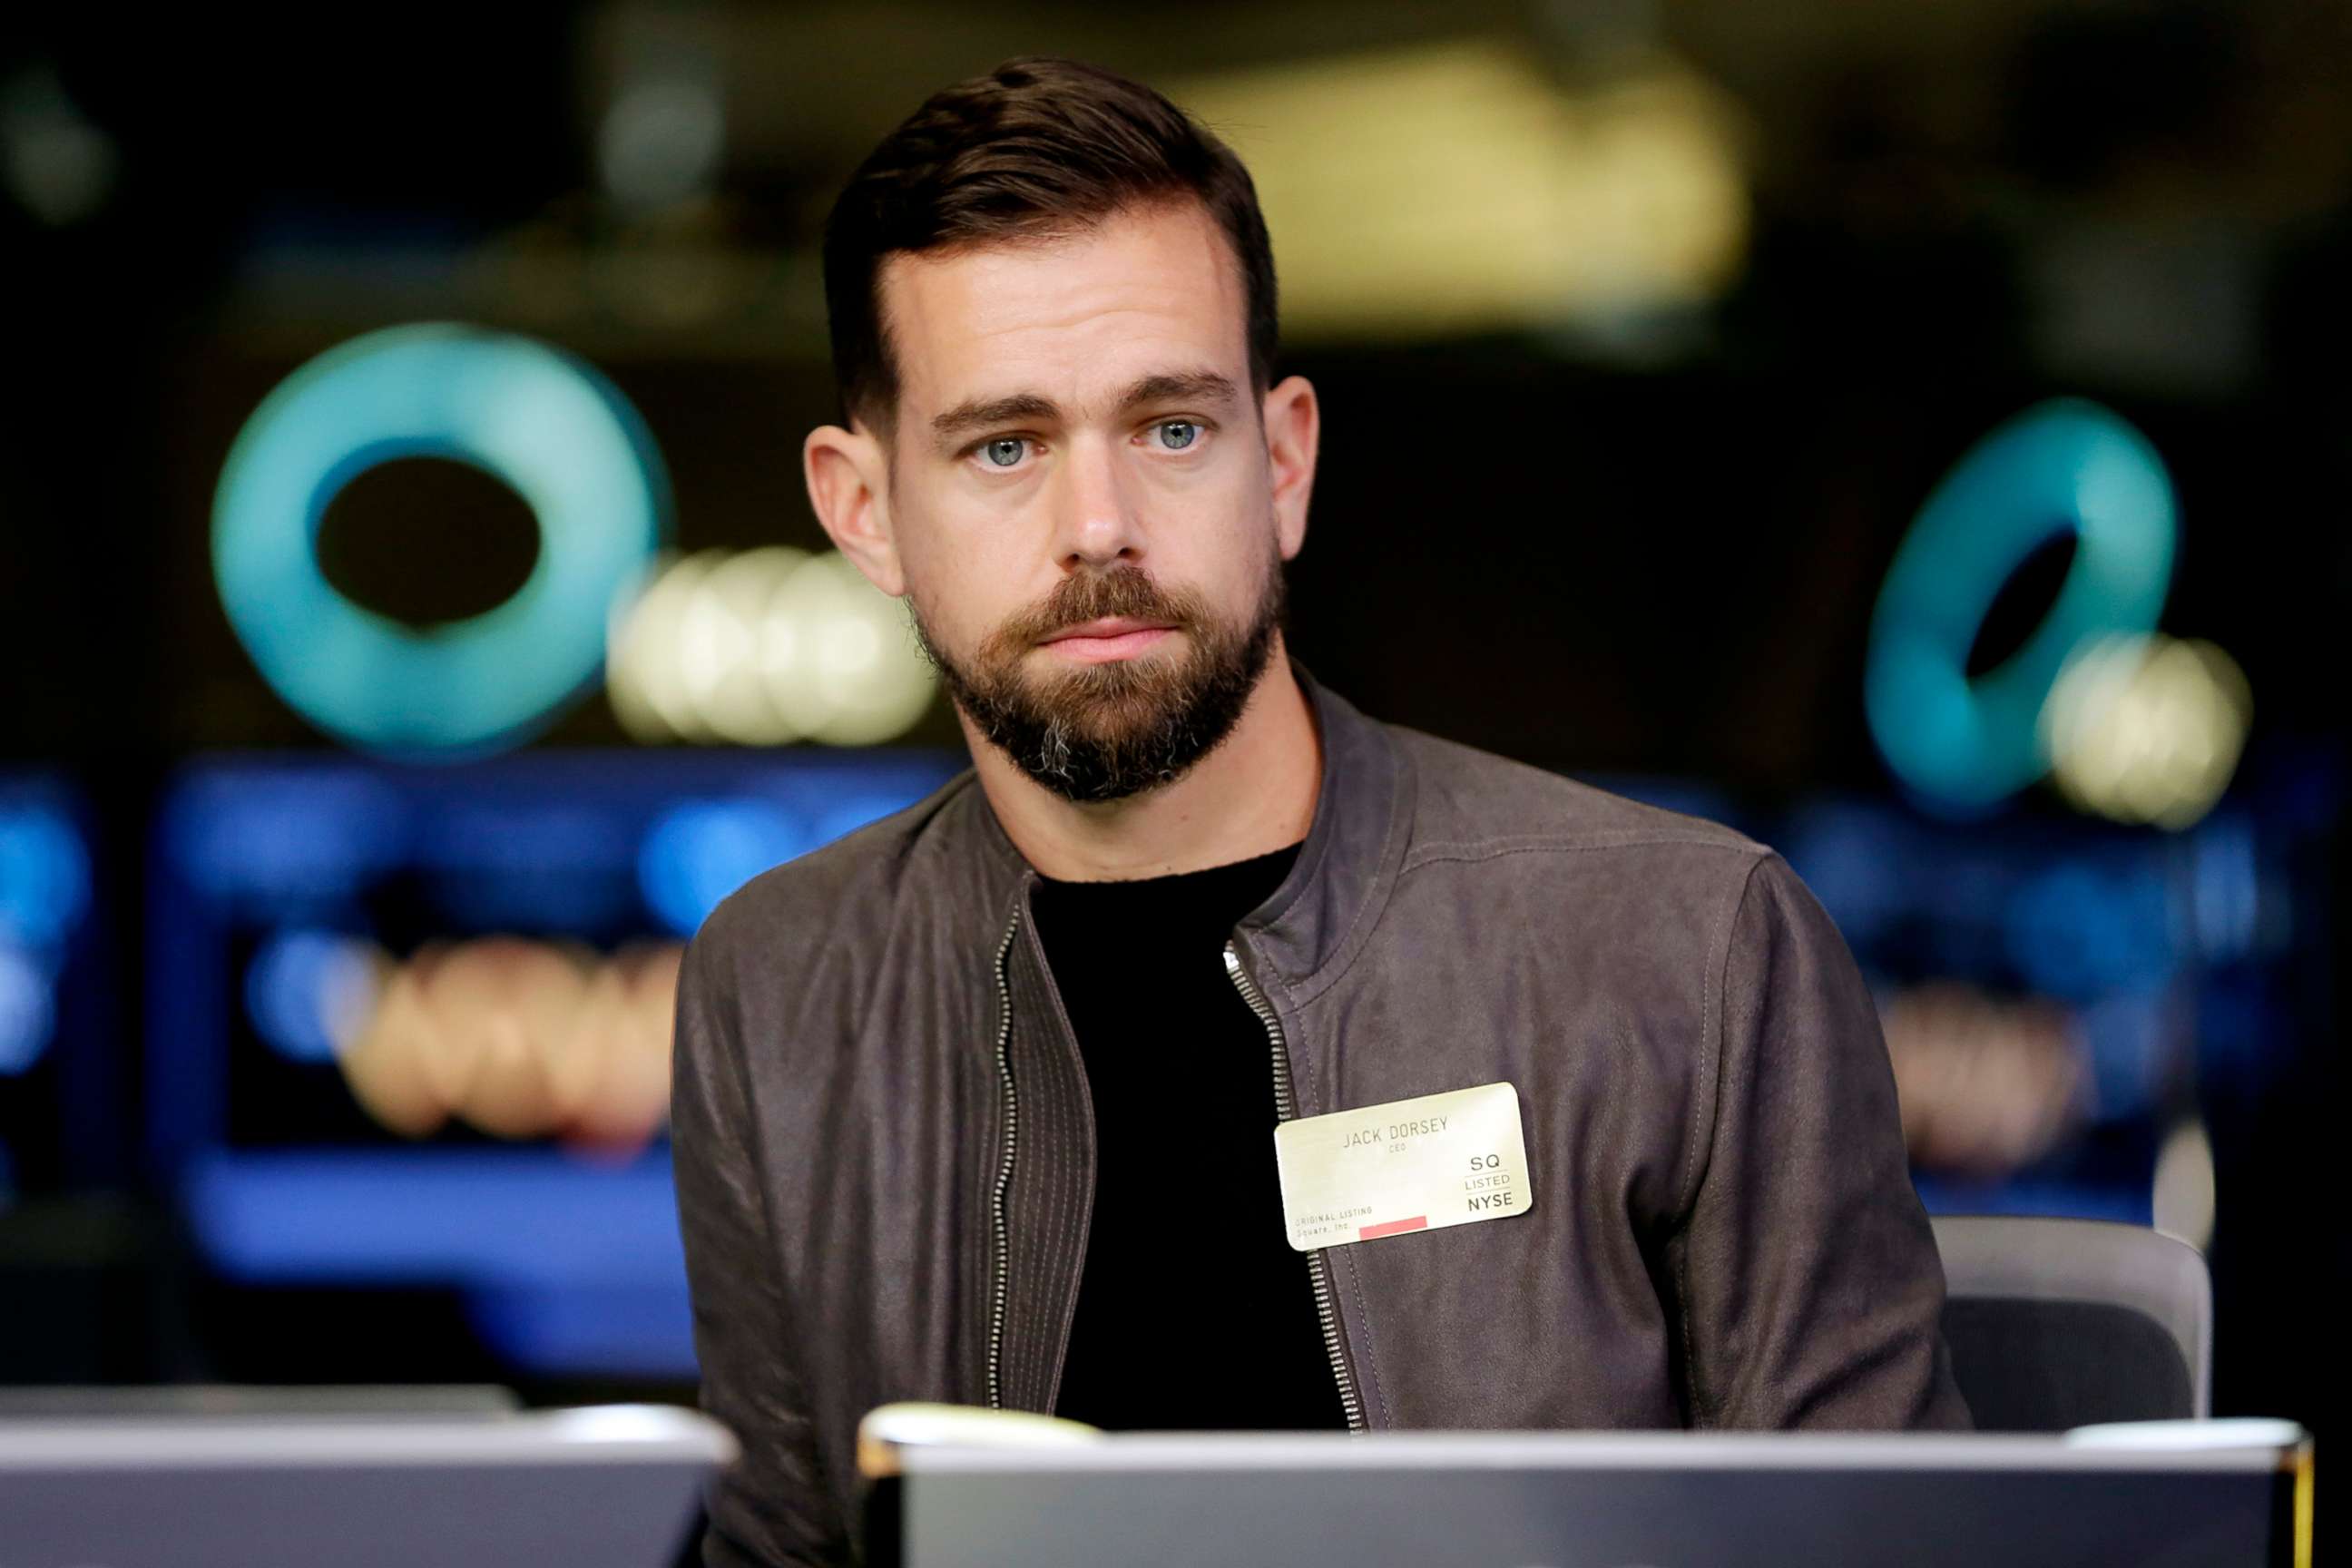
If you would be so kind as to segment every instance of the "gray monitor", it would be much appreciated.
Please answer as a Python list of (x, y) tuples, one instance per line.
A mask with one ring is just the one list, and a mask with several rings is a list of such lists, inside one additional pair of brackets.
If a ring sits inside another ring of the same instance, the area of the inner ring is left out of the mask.
[(2295, 1562), (2297, 1505), (2309, 1509), (2309, 1445), (2289, 1423), (2170, 1423), (2053, 1436), (1952, 1435), (1492, 1434), (1120, 1436), (1040, 1447), (935, 1446), (898, 1448), (895, 1475), (880, 1484), (878, 1536), (910, 1568), (1059, 1568), (1116, 1563), (1118, 1568), (1816, 1568), (1878, 1564), (1915, 1568), (2076, 1568), (2086, 1563), (2246, 1566)]
[(727, 1431), (694, 1411), (655, 1405), (613, 1405), (529, 1413), (404, 1414), (373, 1420), (349, 1415), (29, 1416), (0, 1421), (0, 1564), (14, 1568), (495, 1568), (546, 1563), (573, 1568), (668, 1568), (692, 1524), (705, 1480), (736, 1454)]

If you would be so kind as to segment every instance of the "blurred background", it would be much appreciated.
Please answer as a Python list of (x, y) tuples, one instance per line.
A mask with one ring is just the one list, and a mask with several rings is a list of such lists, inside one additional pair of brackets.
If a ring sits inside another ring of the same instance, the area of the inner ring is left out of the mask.
[(2345, 1230), (2326, 1191), (2340, 1099), (2352, 430), (2352, 5), (2289, 0), (1834, 0), (1105, 6), (424, 4), (323, 27), (215, 8), (126, 27), (89, 8), (26, 7), (0, 42), (0, 218), (8, 355), (0, 484), (0, 1383), (507, 1383), (530, 1401), (693, 1397), (694, 1363), (664, 1142), (668, 1012), (681, 940), (740, 880), (918, 796), (963, 764), (955, 730), (895, 610), (825, 550), (801, 489), (799, 437), (834, 415), (815, 240), (848, 168), (930, 90), (1021, 52), (1072, 53), (1143, 77), (1207, 119), (1255, 169), (1283, 279), (1285, 365), (1319, 385), (1328, 426), (1310, 546), (1293, 574), (1294, 648), (1368, 711), (1733, 824), (1783, 850), (1838, 920), (1879, 996), (1921, 1192), (1935, 1209), (2091, 1215), (2154, 1224), (2206, 1249), (2217, 1281), (2214, 1411), (2328, 1422)]

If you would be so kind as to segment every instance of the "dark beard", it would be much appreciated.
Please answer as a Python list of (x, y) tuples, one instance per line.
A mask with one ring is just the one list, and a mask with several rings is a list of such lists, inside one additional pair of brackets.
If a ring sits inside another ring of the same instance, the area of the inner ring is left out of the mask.
[[(1066, 578), (1045, 601), (1005, 624), (986, 638), (968, 668), (945, 657), (915, 614), (916, 633), (955, 701), (982, 734), (1040, 785), (1076, 804), (1119, 800), (1171, 783), (1229, 736), (1266, 667), (1286, 603), (1279, 559), (1269, 558), (1265, 587), (1250, 623), (1241, 626), (1214, 620), (1196, 593), (1162, 591), (1142, 568), (1131, 566)], [(1068, 626), (1115, 616), (1171, 622), (1187, 637), (1190, 649), (1180, 660), (1146, 658), (1073, 667), (1037, 682), (1024, 675), (1020, 660), (1043, 639)]]

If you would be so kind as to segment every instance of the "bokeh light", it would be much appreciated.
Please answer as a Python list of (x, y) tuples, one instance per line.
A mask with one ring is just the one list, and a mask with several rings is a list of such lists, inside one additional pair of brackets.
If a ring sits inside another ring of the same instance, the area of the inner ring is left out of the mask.
[(352, 1040), (374, 1012), (390, 961), (372, 942), (331, 932), (299, 929), (275, 932), (258, 947), (246, 973), (247, 1010), (257, 1035), (278, 1053), (299, 1062), (331, 1062)]
[[(639, 584), (667, 527), (667, 485), (649, 433), (618, 390), (582, 362), (528, 339), (450, 324), (394, 328), (352, 340), (301, 366), (262, 402), (233, 446), (214, 500), (213, 564), (224, 608), (257, 668), (285, 700), (322, 730), (353, 745), (394, 753), (449, 754), (492, 751), (522, 740), (593, 680), (602, 658), (608, 607)], [(352, 604), (324, 579), (315, 553), (326, 505), (354, 475), (387, 460), (430, 456), (475, 465), (514, 488), (538, 520), (542, 545), (526, 583), (509, 601), (466, 619), (421, 629)]]
[(674, 68), (639, 72), (623, 83), (598, 122), (596, 166), (605, 189), (625, 208), (649, 210), (671, 205), (708, 193), (718, 173), (725, 148), (726, 116), (718, 84), (709, 71)]
[(118, 183), (122, 157), (113, 138), (89, 117), (68, 91), (54, 68), (37, 66), (23, 69), (0, 86), (0, 182), (17, 204), (42, 224), (62, 227), (91, 218), (106, 205)]
[[(2093, 403), (2064, 398), (2040, 405), (1997, 428), (1962, 458), (1929, 497), (1904, 540), (1882, 585), (1873, 619), (1865, 678), (1865, 708), (1874, 736), (1889, 767), (1929, 805), (1963, 814), (1990, 808), (2042, 776), (2052, 763), (2040, 717), (2050, 690), (2070, 658), (2095, 638), (2150, 631), (2168, 590), (2177, 540), (2171, 481), (2153, 447), (2126, 421)], [(1966, 668), (1979, 631), (2004, 582), (2044, 542), (2071, 531), (2076, 550), (2056, 601), (2021, 648), (1995, 668), (1971, 680)]]
[(588, 1148), (625, 1152), (661, 1132), (667, 1119), (672, 1019), (681, 946), (674, 942), (631, 944), (602, 958), (576, 945), (491, 935), (456, 944), (428, 943), (393, 970), (377, 993), (377, 1003), (336, 1059), (355, 1099), (381, 1126), (408, 1138), (426, 1137), (455, 1118), (495, 1137), (519, 1140), (557, 1135)]
[(2126, 824), (2147, 824), (2176, 831), (2193, 826), (2220, 800), (2235, 771), (2252, 719), (2252, 689), (2242, 669), (2224, 651), (2210, 643), (2152, 636), (2102, 638), (2080, 649), (2054, 682), (2039, 721), (2062, 795), (2082, 809)]
[(0, 804), (0, 1079), (26, 1072), (47, 1052), (58, 1027), (57, 984), (67, 944), (89, 911), (93, 889), (89, 851), (74, 820), (65, 812), (37, 797)]
[(391, 868), (411, 851), (407, 802), (383, 780), (352, 773), (258, 767), (226, 771), (199, 770), (165, 807), (162, 837), (171, 858), (194, 887), (234, 906), (287, 909), (332, 902), (345, 896), (356, 880)]
[(2163, 872), (2150, 864), (2105, 867), (2070, 858), (2043, 866), (2020, 879), (2002, 902), (2002, 935), (2010, 963), (2036, 990), (2068, 1002), (2085, 1003), (2116, 992), (2144, 993), (2158, 989), (2176, 973), (2184, 955), (2178, 945)]
[(706, 551), (665, 562), (641, 596), (612, 617), (607, 685), (615, 717), (633, 737), (648, 742), (670, 740), (771, 746), (805, 738), (845, 746), (879, 743), (910, 729), (933, 701), (938, 679), (914, 637), (903, 605), (874, 587), (838, 551), (812, 555), (782, 545), (741, 552)]
[(1910, 1155), (1920, 1166), (1984, 1177), (2012, 1173), (2048, 1151), (2082, 1118), (2087, 1075), (2084, 1049), (2063, 1009), (2042, 999), (2002, 999), (1964, 984), (1946, 981), (1915, 986), (1894, 994), (1882, 1008), (1882, 1023), (1897, 1087), (1901, 1121)]
[(789, 658), (793, 645), (805, 633), (771, 607), (786, 582), (809, 561), (805, 552), (778, 545), (719, 558), (699, 576), (685, 600), (677, 630), (677, 652), (686, 700), (695, 724), (721, 741), (754, 745), (784, 742), (803, 732), (785, 719), (771, 698), (766, 679), (773, 649)]
[(804, 852), (821, 841), (809, 825), (777, 803), (755, 798), (688, 802), (666, 810), (654, 823), (642, 844), (638, 862), (640, 886), (648, 905), (669, 930), (683, 935), (694, 932), (719, 902), (753, 877)]
[(83, 842), (71, 825), (55, 811), (37, 805), (0, 807), (0, 938), (38, 946), (58, 943), (77, 924), (87, 909), (90, 894), (90, 868)]
[(24, 1074), (40, 1058), (52, 1037), (56, 1024), (53, 980), (35, 955), (12, 942), (0, 940), (0, 1079)]
[(1570, 86), (1540, 62), (1497, 42), (1463, 39), (1257, 68), (1171, 84), (1171, 95), (1223, 135), (1248, 164), (1274, 238), (1286, 336), (1368, 332), (1403, 339), (1548, 324), (1697, 305), (1716, 297), (1738, 273), (1748, 236), (1744, 120), (1734, 100), (1685, 65), (1654, 50), (1624, 70)]

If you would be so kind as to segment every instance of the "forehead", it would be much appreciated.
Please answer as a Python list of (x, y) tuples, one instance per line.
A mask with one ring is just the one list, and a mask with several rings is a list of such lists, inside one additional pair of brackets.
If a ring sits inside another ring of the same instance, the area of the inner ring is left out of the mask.
[(889, 257), (880, 273), (883, 315), (898, 374), (902, 415), (920, 418), (969, 398), (1033, 391), (1079, 407), (1172, 362), (1222, 370), (1236, 386), (1247, 385), (1244, 296), (1234, 251), (1213, 217), (1196, 202), (1119, 210), (1091, 229), (957, 250)]

